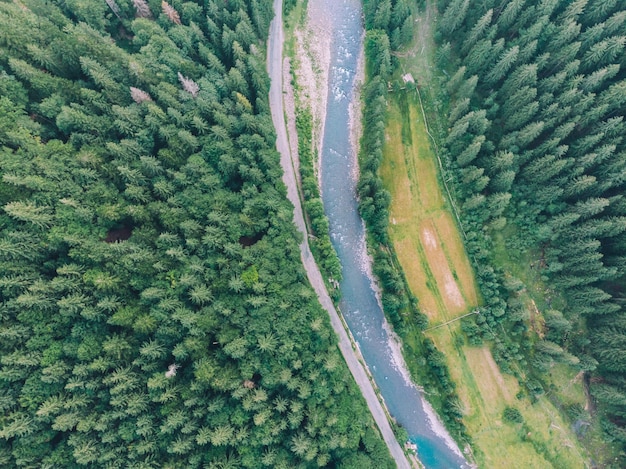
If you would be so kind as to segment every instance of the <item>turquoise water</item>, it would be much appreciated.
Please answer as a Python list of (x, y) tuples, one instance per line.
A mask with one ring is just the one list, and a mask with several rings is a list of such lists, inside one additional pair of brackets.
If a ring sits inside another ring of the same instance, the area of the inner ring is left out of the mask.
[(342, 299), (339, 306), (392, 415), (407, 430), (411, 441), (417, 445), (419, 458), (428, 469), (441, 469), (469, 467), (456, 448), (452, 450), (446, 443), (446, 439), (435, 431), (425, 410), (421, 392), (407, 379), (407, 373), (392, 345), (370, 272), (369, 260), (366, 255), (364, 224), (359, 216), (356, 195), (356, 157), (350, 143), (349, 120), (349, 105), (353, 95), (354, 80), (363, 33), (362, 12), (359, 0), (319, 0), (331, 14), (333, 39), (327, 110), (321, 159), (321, 188), (325, 211), (329, 219), (331, 238), (342, 264), (343, 278), (341, 285)]

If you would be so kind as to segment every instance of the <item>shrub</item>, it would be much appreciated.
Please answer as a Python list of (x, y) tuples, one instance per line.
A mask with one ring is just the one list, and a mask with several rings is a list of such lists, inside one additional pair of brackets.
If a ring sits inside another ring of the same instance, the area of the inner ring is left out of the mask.
[(507, 406), (503, 412), (503, 416), (504, 420), (513, 423), (523, 423), (524, 419), (520, 412), (517, 408)]

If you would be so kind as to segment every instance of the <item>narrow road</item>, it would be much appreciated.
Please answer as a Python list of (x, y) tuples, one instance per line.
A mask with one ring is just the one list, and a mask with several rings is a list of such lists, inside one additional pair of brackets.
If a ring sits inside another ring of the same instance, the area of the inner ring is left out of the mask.
[(322, 306), (329, 314), (332, 326), (339, 338), (339, 348), (353, 376), (363, 395), (387, 446), (399, 469), (411, 469), (411, 467), (400, 445), (396, 439), (386, 415), (366, 372), (359, 360), (357, 353), (353, 349), (348, 335), (327, 291), (320, 272), (308, 245), (308, 238), (296, 182), (296, 178), (288, 141), (284, 117), (282, 75), (282, 53), (284, 37), (282, 22), (282, 0), (274, 0), (275, 16), (270, 26), (267, 57), (268, 71), (271, 81), (270, 94), (269, 98), (272, 118), (277, 134), (277, 148), (281, 156), (281, 164), (284, 172), (283, 180), (287, 188), (287, 196), (294, 206), (294, 223), (303, 236), (303, 241), (300, 246), (301, 256), (308, 278), (316, 293)]

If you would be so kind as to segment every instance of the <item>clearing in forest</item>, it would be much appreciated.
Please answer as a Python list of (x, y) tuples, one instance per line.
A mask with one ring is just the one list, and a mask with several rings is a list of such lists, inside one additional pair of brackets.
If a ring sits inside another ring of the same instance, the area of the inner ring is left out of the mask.
[[(395, 90), (389, 94), (388, 117), (383, 161), (380, 170), (385, 186), (392, 195), (389, 232), (398, 258), (412, 291), (418, 297), (420, 310), (428, 316), (431, 326), (438, 325), (472, 311), (480, 302), (474, 276), (458, 226), (442, 186), (437, 158), (432, 149), (415, 85), (409, 83), (404, 90)], [(520, 387), (515, 377), (502, 374), (488, 347), (466, 346), (458, 321), (449, 325), (426, 332), (444, 354), (463, 407), (465, 424), (472, 439), (475, 458), (480, 467), (525, 467), (529, 468), (570, 467), (585, 467), (581, 449), (568, 425), (553, 405), (544, 396), (533, 404), (526, 397), (518, 398)], [(403, 68), (402, 73), (411, 72), (420, 85), (427, 86), (431, 79), (431, 59), (434, 47), (429, 29), (433, 11), (430, 7), (416, 20), (415, 46), (399, 57)], [(515, 407), (522, 413), (525, 424), (502, 421), (505, 407)]]
[(430, 146), (415, 91), (403, 90), (394, 95), (388, 110), (387, 140), (381, 174), (392, 196), (390, 211), (390, 231), (399, 259), (413, 259), (404, 269), (414, 294), (419, 298), (422, 311), (428, 315), (431, 325), (443, 323), (471, 310), (478, 305), (478, 298), (472, 269), (464, 249), (463, 242), (438, 182), (438, 172), (436, 158)]
[[(415, 91), (404, 90), (391, 96), (389, 101), (387, 133), (381, 176), (392, 197), (390, 209), (390, 236), (412, 292), (418, 297), (420, 309), (428, 315), (431, 326), (443, 323), (469, 312), (480, 304), (472, 269), (450, 207), (439, 183), (438, 163), (428, 141), (428, 137)], [(426, 333), (446, 356), (451, 376), (455, 382), (465, 415), (464, 420), (472, 440), (475, 455), (480, 467), (584, 467), (580, 449), (566, 422), (546, 397), (532, 405), (527, 398), (517, 399), (520, 387), (515, 377), (502, 374), (487, 346), (473, 347), (463, 345), (460, 323), (456, 322)], [(502, 414), (507, 406), (519, 409), (526, 424), (513, 424), (503, 421)]]

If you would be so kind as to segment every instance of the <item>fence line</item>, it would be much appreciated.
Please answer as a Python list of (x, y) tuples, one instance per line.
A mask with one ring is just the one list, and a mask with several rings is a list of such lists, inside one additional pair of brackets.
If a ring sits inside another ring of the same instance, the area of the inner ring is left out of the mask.
[(458, 317), (441, 324), (425, 329), (423, 332), (425, 332), (436, 329), (442, 327), (459, 320), (465, 317), (475, 314), (480, 314), (480, 310), (476, 309), (471, 312)]
[(462, 224), (458, 209), (447, 184), (445, 176), (447, 173), (444, 169), (439, 153), (439, 149), (436, 140), (430, 131), (421, 96), (419, 89), (416, 82), (415, 89), (418, 97), (424, 121), (425, 128), (428, 135), (432, 141), (434, 146), (434, 152), (440, 168), (441, 175), (441, 179), (444, 185), (450, 203), (453, 209), (453, 211), (459, 227), (465, 240), (468, 239)]

